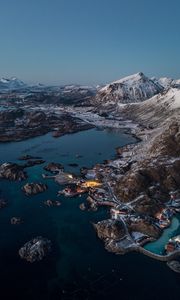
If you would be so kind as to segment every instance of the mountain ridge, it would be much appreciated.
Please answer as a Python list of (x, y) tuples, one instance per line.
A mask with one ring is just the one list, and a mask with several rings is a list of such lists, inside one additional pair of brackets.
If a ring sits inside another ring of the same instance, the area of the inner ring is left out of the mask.
[(96, 97), (91, 101), (96, 105), (101, 107), (115, 106), (120, 103), (123, 104), (136, 102), (140, 102), (146, 100), (159, 93), (165, 89), (157, 82), (155, 82), (146, 76), (141, 72), (135, 74), (122, 78), (116, 81), (112, 82), (105, 86), (97, 92)]
[(157, 127), (165, 122), (165, 123), (171, 119), (175, 118), (180, 120), (180, 89), (176, 88), (171, 88), (143, 102), (139, 103), (134, 103), (128, 104), (122, 107), (119, 106), (118, 113), (120, 114), (124, 114), (130, 118), (144, 126), (148, 126), (153, 128)]

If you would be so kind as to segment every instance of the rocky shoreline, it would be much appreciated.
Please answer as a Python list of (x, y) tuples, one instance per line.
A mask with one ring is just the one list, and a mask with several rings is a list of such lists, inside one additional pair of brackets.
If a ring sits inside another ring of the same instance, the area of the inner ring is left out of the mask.
[[(80, 205), (81, 210), (96, 210), (100, 207), (104, 206), (109, 208), (110, 218), (93, 224), (98, 236), (104, 242), (106, 250), (118, 254), (124, 254), (131, 251), (137, 251), (150, 256), (149, 252), (143, 250), (143, 245), (160, 237), (164, 228), (168, 227), (174, 214), (176, 214), (180, 206), (174, 207), (173, 202), (169, 203), (169, 193), (177, 191), (177, 199), (179, 196), (180, 176), (178, 170), (180, 170), (180, 123), (178, 119), (172, 119), (156, 129), (148, 128), (144, 126), (130, 126), (126, 123), (126, 130), (130, 131), (132, 135), (136, 137), (138, 143), (128, 145), (116, 149), (117, 156), (115, 159), (106, 161), (102, 164), (97, 164), (92, 170), (84, 169), (82, 175), (83, 179), (81, 183), (81, 177), (75, 179), (72, 174), (64, 173), (64, 167), (60, 164), (51, 162), (43, 168), (54, 176), (44, 175), (44, 178), (54, 178), (57, 183), (62, 184), (72, 184), (77, 186), (77, 190), (66, 192), (67, 196), (78, 195), (85, 192), (88, 193), (87, 202)], [(63, 113), (61, 127), (59, 125), (60, 119), (45, 115), (31, 113), (31, 117), (36, 119), (34, 121), (35, 127), (40, 129), (39, 134), (44, 133), (42, 125), (44, 121), (51, 120), (52, 128), (48, 124), (47, 130), (53, 129), (55, 138), (65, 134), (96, 127), (96, 123), (90, 122)], [(23, 180), (27, 179), (27, 175), (24, 169), (37, 164), (42, 164), (46, 162), (39, 157), (33, 157), (29, 155), (18, 158), (22, 161), (26, 162), (22, 165), (11, 163), (5, 163), (0, 166), (0, 178), (11, 180)], [(47, 191), (47, 185), (42, 183), (28, 183), (22, 187), (22, 191), (27, 195), (33, 195)], [(60, 206), (59, 202), (55, 200), (48, 200), (43, 203), (48, 207), (55, 206)], [(29, 128), (18, 125), (22, 133), (22, 139), (26, 139), (26, 129), (31, 131), (32, 123)], [(6, 139), (0, 142), (12, 140), (11, 139), (14, 134), (12, 130), (12, 136), (8, 134), (11, 130), (8, 126)], [(87, 181), (88, 176), (93, 176), (93, 180)], [(13, 126), (15, 132), (17, 128), (16, 121)], [(20, 135), (16, 135), (14, 140), (19, 140)], [(118, 127), (122, 128), (123, 120)], [(13, 224), (17, 222), (18, 225), (18, 220), (13, 220)], [(73, 163), (72, 166), (79, 166)], [(179, 256), (178, 251), (175, 257)], [(170, 214), (166, 217), (165, 213)]]
[[(93, 169), (96, 173), (97, 178), (101, 180), (107, 192), (107, 181), (111, 192), (111, 200), (107, 201), (99, 201), (99, 197), (96, 189), (94, 192), (94, 197), (88, 196), (87, 200), (87, 204), (80, 204), (81, 210), (96, 210), (100, 206), (108, 206), (116, 212), (112, 215), (111, 219), (102, 221), (94, 225), (98, 237), (104, 241), (106, 250), (119, 254), (123, 254), (134, 250), (160, 260), (167, 261), (180, 256), (180, 250), (176, 251), (175, 256), (169, 255), (166, 260), (166, 256), (162, 255), (162, 258), (155, 254), (145, 250), (142, 246), (148, 242), (156, 240), (162, 235), (163, 229), (170, 225), (172, 216), (180, 212), (180, 196), (179, 192), (180, 184), (180, 178), (179, 174), (180, 166), (180, 123), (179, 116), (175, 118), (170, 118), (165, 122), (159, 124), (158, 128), (152, 128), (140, 122), (138, 127), (129, 129), (136, 138), (138, 143), (129, 145), (116, 149), (118, 158), (114, 160), (107, 161), (105, 164), (97, 165)], [(171, 193), (176, 193), (176, 200), (169, 199)], [(140, 234), (136, 241), (132, 235), (137, 233)], [(166, 208), (169, 217), (162, 216)], [(127, 115), (127, 109), (125, 115), (123, 108), (124, 117)], [(125, 235), (123, 228), (127, 230)]]
[(57, 114), (54, 110), (49, 112), (48, 107), (44, 106), (42, 110), (38, 110), (33, 106), (29, 108), (21, 108), (17, 107), (10, 109), (0, 111), (0, 142), (7, 142), (20, 141), (39, 136), (52, 132), (53, 137), (57, 138), (62, 136), (66, 134), (70, 134), (75, 133), (79, 131), (86, 130), (90, 129), (94, 127), (92, 124), (88, 124), (80, 119), (73, 117), (69, 114), (65, 112), (59, 111)]

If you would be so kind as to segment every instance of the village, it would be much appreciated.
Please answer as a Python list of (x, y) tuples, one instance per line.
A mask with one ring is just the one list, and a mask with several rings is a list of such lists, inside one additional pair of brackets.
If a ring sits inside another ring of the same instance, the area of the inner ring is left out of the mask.
[[(138, 212), (137, 206), (143, 199), (143, 195), (132, 201), (128, 202), (122, 202), (117, 196), (114, 189), (117, 179), (121, 174), (120, 168), (108, 161), (106, 161), (102, 164), (96, 164), (92, 169), (84, 168), (80, 168), (80, 175), (78, 176), (74, 174), (65, 172), (64, 169), (53, 169), (53, 175), (51, 176), (43, 174), (43, 178), (52, 178), (59, 184), (65, 187), (58, 192), (58, 196), (63, 195), (68, 198), (77, 197), (81, 197), (81, 195), (87, 195), (86, 201), (80, 204), (80, 209), (84, 211), (96, 211), (102, 207), (106, 208), (109, 215), (109, 219), (101, 221), (94, 225), (97, 232), (98, 237), (104, 241), (106, 249), (112, 252), (119, 253), (125, 253), (143, 246), (147, 243), (158, 239), (162, 234), (164, 229), (168, 228), (170, 225), (174, 215), (180, 212), (180, 202), (179, 191), (174, 191), (170, 192), (169, 199), (159, 206), (159, 210), (154, 215), (146, 213), (142, 213)], [(164, 254), (170, 253), (176, 250), (180, 250), (180, 240), (175, 238), (169, 241), (169, 242), (164, 250)]]

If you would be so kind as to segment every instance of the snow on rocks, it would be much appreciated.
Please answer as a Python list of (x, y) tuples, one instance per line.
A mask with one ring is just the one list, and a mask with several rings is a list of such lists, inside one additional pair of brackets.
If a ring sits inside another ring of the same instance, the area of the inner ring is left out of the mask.
[(116, 105), (119, 103), (129, 103), (140, 102), (150, 98), (155, 95), (163, 91), (164, 89), (160, 84), (155, 82), (147, 77), (141, 72), (138, 73), (124, 78), (123, 78), (117, 81), (115, 81), (107, 85), (100, 90), (97, 94), (94, 100), (94, 103), (103, 107), (109, 106)]
[(51, 241), (47, 239), (40, 236), (39, 236), (35, 238), (24, 244), (24, 246), (20, 248), (19, 253), (20, 257), (25, 260), (32, 263), (37, 261), (41, 261), (44, 257), (48, 255), (51, 250)]
[(180, 89), (174, 88), (172, 88), (151, 98), (142, 103), (130, 104), (127, 105), (122, 108), (119, 107), (119, 114), (124, 114), (128, 117), (126, 118), (131, 118), (136, 122), (146, 127), (153, 128), (159, 127), (159, 125), (161, 125), (170, 121), (170, 118), (180, 118)]

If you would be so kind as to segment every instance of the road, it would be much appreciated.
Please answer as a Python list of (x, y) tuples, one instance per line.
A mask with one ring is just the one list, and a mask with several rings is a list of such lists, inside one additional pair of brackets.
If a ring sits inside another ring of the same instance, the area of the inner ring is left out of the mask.
[[(126, 205), (128, 209), (132, 210), (132, 208), (128, 205), (125, 204), (121, 202), (117, 199), (116, 194), (115, 196), (110, 185), (107, 179), (107, 177), (104, 177), (106, 186), (107, 186), (109, 192), (112, 197), (113, 200), (111, 201), (119, 205), (122, 205), (124, 208)], [(134, 241), (129, 233), (126, 223), (123, 217), (121, 216), (119, 216), (119, 218), (123, 225), (125, 232), (125, 237), (133, 243), (134, 243)]]

